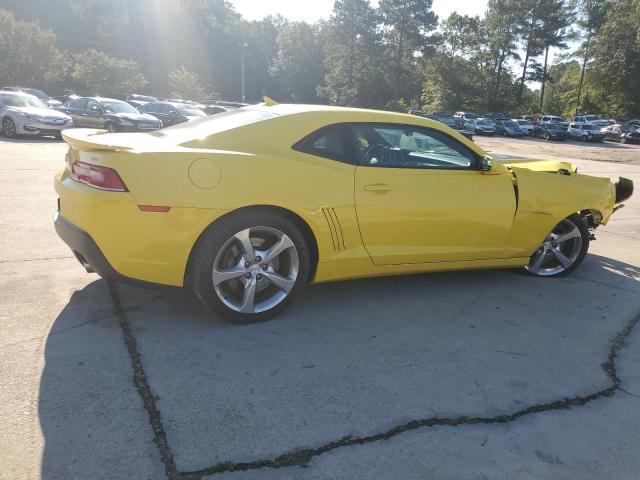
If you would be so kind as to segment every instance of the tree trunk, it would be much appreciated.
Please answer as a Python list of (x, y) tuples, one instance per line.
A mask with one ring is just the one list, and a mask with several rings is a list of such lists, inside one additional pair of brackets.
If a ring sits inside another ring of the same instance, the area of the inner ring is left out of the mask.
[[(524, 89), (524, 86), (528, 64), (529, 56), (530, 58), (531, 44), (533, 39), (533, 35), (534, 25), (535, 20), (532, 18), (530, 30), (529, 35), (527, 41), (527, 46), (525, 58), (522, 75), (520, 81), (520, 86), (516, 104), (516, 113), (518, 113), (521, 102)], [(535, 10), (533, 14), (535, 17)]]
[(545, 89), (545, 87), (547, 72), (547, 67), (549, 48), (550, 48), (549, 44), (547, 44), (545, 50), (545, 57), (544, 61), (542, 81), (540, 98), (539, 109), (540, 113), (544, 113), (542, 111)]
[(592, 35), (592, 30), (590, 27), (586, 42), (583, 62), (579, 84), (578, 88), (576, 108), (575, 112), (575, 116), (579, 115), (581, 95), (584, 79), (587, 61), (588, 59), (588, 51), (590, 42)]
[(498, 64), (494, 89), (491, 101), (491, 109), (494, 109), (499, 89), (500, 82), (500, 78), (502, 73), (502, 69), (506, 54), (506, 47), (501, 50), (499, 59)]

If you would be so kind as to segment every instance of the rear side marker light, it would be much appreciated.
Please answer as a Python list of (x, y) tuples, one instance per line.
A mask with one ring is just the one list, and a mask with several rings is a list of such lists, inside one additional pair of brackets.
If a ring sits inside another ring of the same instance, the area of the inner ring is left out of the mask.
[(138, 205), (138, 207), (141, 211), (146, 212), (155, 212), (164, 213), (169, 212), (171, 207), (167, 206), (145, 205)]
[(79, 161), (75, 161), (71, 166), (70, 177), (74, 180), (95, 188), (108, 191), (119, 192), (128, 192), (127, 188), (117, 171), (111, 168), (87, 163)]

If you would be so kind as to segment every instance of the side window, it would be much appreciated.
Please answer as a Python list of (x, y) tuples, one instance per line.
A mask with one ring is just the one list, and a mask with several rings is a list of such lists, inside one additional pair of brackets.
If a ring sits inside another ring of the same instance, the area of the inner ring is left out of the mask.
[(350, 164), (354, 163), (354, 157), (351, 146), (352, 142), (350, 135), (349, 127), (344, 125), (333, 125), (321, 129), (302, 140), (293, 146), (294, 149), (306, 153)]
[(396, 168), (431, 169), (475, 169), (477, 164), (475, 154), (460, 142), (439, 131), (420, 127), (401, 125), (393, 125), (366, 124), (354, 126), (356, 144), (362, 165), (374, 167)]
[(90, 111), (96, 112), (100, 112), (101, 109), (96, 101), (92, 100), (88, 100), (86, 109)]
[(70, 107), (70, 108), (75, 109), (82, 110), (86, 110), (87, 108), (87, 99), (81, 99), (71, 102)]

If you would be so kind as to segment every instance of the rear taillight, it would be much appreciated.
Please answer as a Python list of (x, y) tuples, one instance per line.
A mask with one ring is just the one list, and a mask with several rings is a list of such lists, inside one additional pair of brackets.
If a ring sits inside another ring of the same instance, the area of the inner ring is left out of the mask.
[(75, 161), (71, 167), (70, 175), (72, 179), (98, 189), (117, 192), (124, 192), (129, 191), (120, 177), (116, 170), (107, 167), (86, 163), (79, 161)]

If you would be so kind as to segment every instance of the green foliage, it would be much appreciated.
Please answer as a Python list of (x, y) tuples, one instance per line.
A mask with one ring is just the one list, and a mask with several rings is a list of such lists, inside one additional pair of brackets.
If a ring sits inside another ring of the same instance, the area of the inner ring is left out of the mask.
[(323, 57), (323, 48), (319, 28), (303, 22), (293, 22), (284, 25), (279, 32), (276, 40), (277, 50), (270, 71), (270, 75), (276, 90), (272, 95), (277, 95), (281, 101), (289, 101), (309, 103), (318, 102), (317, 89), (325, 74), (324, 64), (318, 60)]
[(606, 21), (602, 25), (593, 47), (593, 61), (589, 67), (589, 75), (592, 81), (597, 96), (601, 97), (606, 105), (606, 112), (611, 115), (628, 116), (640, 113), (640, 0), (619, 0), (609, 8)]
[(0, 62), (0, 85), (34, 86), (47, 86), (63, 78), (66, 65), (64, 56), (55, 46), (56, 35), (49, 30), (42, 29), (38, 21), (27, 22), (16, 19), (14, 14), (6, 10), (0, 10)]
[[(78, 93), (123, 94), (138, 90), (149, 80), (149, 90), (158, 95), (207, 98), (210, 84), (226, 99), (241, 98), (241, 61), (244, 53), (246, 100), (255, 102), (265, 93), (280, 101), (313, 102), (401, 110), (418, 107), (427, 110), (473, 110), (482, 112), (574, 114), (576, 110), (632, 117), (640, 115), (640, 0), (489, 0), (485, 16), (475, 18), (454, 13), (438, 24), (430, 0), (336, 0), (331, 18), (317, 23), (291, 22), (278, 16), (256, 21), (244, 20), (227, 0), (154, 0), (150, 2), (115, 2), (111, 0), (1, 0), (6, 10), (0, 13), (0, 83), (78, 89)], [(578, 48), (562, 57), (552, 54), (571, 45), (574, 38), (581, 40)], [(529, 90), (534, 81), (542, 84), (541, 90)]]
[(171, 71), (168, 76), (168, 82), (170, 94), (173, 97), (202, 101), (207, 99), (207, 91), (200, 78), (197, 73), (188, 71), (184, 65)]
[(74, 56), (74, 63), (71, 78), (86, 91), (96, 95), (115, 95), (137, 91), (145, 86), (147, 82), (142, 74), (137, 63), (133, 60), (117, 58), (93, 49), (89, 49)]

